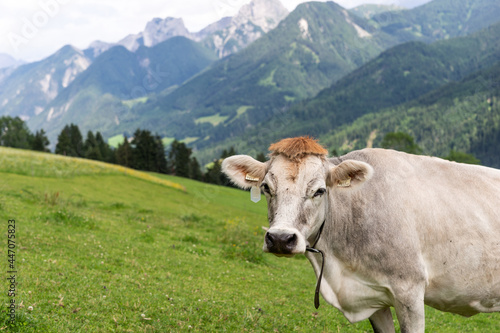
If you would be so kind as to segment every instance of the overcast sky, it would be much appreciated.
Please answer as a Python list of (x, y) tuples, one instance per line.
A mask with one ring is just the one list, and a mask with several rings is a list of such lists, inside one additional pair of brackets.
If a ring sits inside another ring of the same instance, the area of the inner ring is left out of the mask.
[[(0, 53), (7, 53), (18, 59), (29, 61), (39, 60), (53, 53), (66, 44), (70, 44), (82, 49), (86, 48), (93, 40), (100, 40), (108, 42), (116, 42), (131, 33), (136, 33), (143, 30), (147, 22), (155, 17), (181, 17), (189, 31), (195, 32), (225, 16), (232, 16), (236, 14), (239, 8), (251, 0), (129, 0), (125, 1), (113, 0), (2, 0), (0, 4)], [(364, 3), (393, 4), (406, 7), (414, 7), (430, 0), (338, 0), (337, 3), (346, 8), (351, 8)], [(296, 0), (280, 0), (291, 11), (300, 3), (306, 1)]]

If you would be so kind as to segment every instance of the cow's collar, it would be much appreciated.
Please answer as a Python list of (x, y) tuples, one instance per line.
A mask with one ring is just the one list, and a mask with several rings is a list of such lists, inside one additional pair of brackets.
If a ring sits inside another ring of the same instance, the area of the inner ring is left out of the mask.
[(316, 249), (315, 247), (320, 237), (323, 230), (324, 224), (325, 226), (326, 219), (325, 219), (320, 227), (320, 228), (315, 238), (315, 240), (312, 246), (310, 247), (306, 247), (306, 251), (314, 253), (320, 253), (322, 257), (321, 271), (320, 272), (317, 283), (315, 293), (314, 304), (316, 309), (320, 308), (319, 307), (319, 296), (320, 288), (322, 277), (324, 265), (324, 255), (323, 251)]

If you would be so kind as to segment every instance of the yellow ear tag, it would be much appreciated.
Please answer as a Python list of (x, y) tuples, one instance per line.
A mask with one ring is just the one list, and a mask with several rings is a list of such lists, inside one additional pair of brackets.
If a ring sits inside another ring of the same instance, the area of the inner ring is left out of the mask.
[(254, 182), (258, 182), (259, 180), (259, 178), (251, 176), (250, 174), (246, 174), (245, 179), (248, 181)]
[(251, 195), (251, 201), (255, 203), (259, 202), (261, 199), (261, 193), (260, 188), (256, 186), (252, 186), (250, 193)]
[(340, 187), (350, 187), (351, 183), (350, 185), (351, 177), (348, 177), (347, 179), (340, 181), (339, 182), (337, 186)]

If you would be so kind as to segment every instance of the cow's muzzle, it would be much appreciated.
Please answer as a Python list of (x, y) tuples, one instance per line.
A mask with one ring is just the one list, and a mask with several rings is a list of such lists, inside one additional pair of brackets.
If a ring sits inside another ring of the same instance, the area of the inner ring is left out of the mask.
[(266, 245), (265, 250), (271, 253), (278, 255), (292, 255), (296, 253), (296, 248), (298, 240), (297, 234), (288, 231), (278, 230), (269, 230), (265, 236), (265, 243)]

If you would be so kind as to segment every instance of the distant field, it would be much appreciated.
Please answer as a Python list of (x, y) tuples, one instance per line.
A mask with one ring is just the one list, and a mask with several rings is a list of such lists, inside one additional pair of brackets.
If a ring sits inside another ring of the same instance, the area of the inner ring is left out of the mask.
[(124, 100), (123, 99), (122, 104), (127, 106), (127, 107), (131, 108), (140, 103), (144, 103), (147, 102), (148, 98), (149, 97), (140, 97), (142, 98), (138, 98), (129, 100)]
[(201, 117), (196, 119), (195, 122), (196, 124), (205, 123), (210, 123), (214, 126), (216, 126), (221, 123), (228, 119), (228, 116), (222, 116), (218, 113), (216, 114), (211, 116)]
[(108, 143), (111, 147), (116, 148), (125, 141), (125, 137), (121, 134), (114, 136), (108, 139)]
[[(209, 185), (185, 179), (121, 169), (106, 164), (39, 153), (0, 148), (0, 215), (6, 236), (8, 219), (16, 219), (17, 313), (17, 327), (6, 328), (6, 318), (8, 281), (3, 278), (1, 332), (236, 332), (370, 332), (371, 327), (368, 321), (350, 325), (338, 311), (321, 300), (321, 306), (317, 311), (313, 305), (315, 276), (307, 260), (302, 255), (292, 259), (281, 259), (261, 252), (264, 231), (260, 228), (267, 223), (265, 202), (252, 203), (247, 192)], [(480, 315), (467, 319), (427, 308), (427, 331), (432, 332), (500, 332), (499, 314)], [(3, 260), (3, 277), (7, 274), (7, 249), (5, 237), (0, 249)]]

